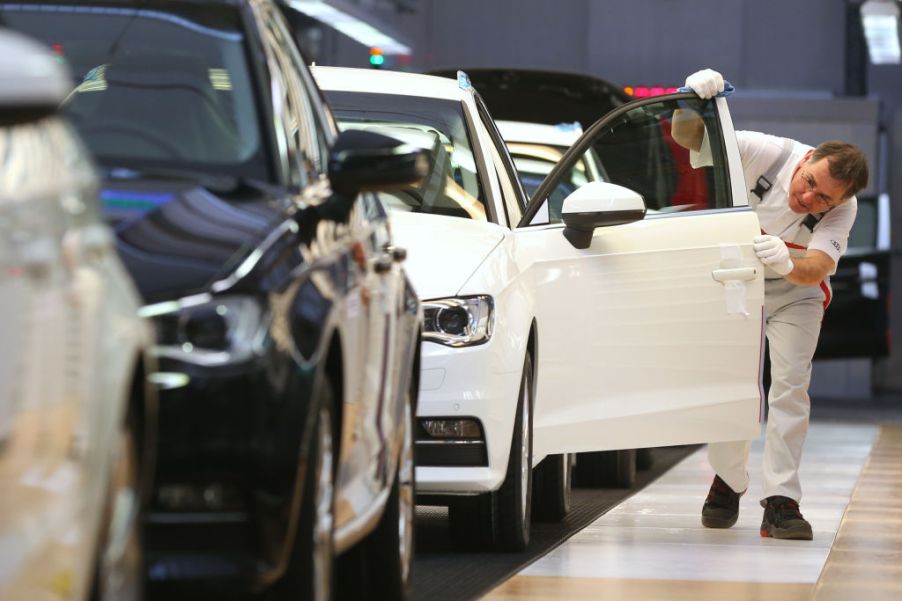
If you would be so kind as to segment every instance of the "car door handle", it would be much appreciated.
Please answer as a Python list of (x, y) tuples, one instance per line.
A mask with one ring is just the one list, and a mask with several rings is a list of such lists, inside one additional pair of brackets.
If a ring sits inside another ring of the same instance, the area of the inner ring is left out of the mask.
[(755, 279), (757, 272), (756, 268), (752, 267), (739, 267), (741, 268), (715, 269), (712, 273), (713, 279), (721, 283), (732, 280), (747, 281)]
[(383, 248), (387, 254), (391, 256), (392, 260), (396, 262), (403, 262), (407, 257), (407, 252), (405, 248), (397, 246), (390, 244), (386, 244)]

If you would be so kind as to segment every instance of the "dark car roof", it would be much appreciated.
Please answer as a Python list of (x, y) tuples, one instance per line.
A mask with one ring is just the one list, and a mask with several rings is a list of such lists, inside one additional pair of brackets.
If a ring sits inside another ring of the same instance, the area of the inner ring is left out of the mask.
[[(586, 127), (611, 110), (631, 100), (621, 87), (611, 82), (591, 75), (561, 71), (509, 68), (464, 68), (473, 86), (483, 98), (494, 119), (552, 124), (579, 121)], [(447, 77), (456, 77), (457, 69), (431, 70), (431, 74)]]

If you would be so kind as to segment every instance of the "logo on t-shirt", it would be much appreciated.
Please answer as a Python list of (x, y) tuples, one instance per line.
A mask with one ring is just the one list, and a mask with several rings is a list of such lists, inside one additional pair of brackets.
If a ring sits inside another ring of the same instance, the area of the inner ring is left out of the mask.
[(837, 251), (840, 251), (840, 245), (837, 241), (833, 240), (831, 240), (831, 243)]

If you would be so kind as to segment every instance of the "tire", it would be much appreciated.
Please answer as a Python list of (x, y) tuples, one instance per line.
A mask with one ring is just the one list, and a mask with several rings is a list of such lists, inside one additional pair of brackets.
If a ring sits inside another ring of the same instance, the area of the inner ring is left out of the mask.
[(637, 470), (649, 470), (654, 464), (654, 452), (652, 448), (644, 448), (642, 449), (637, 449), (636, 458), (636, 464)]
[(392, 488), (383, 515), (377, 528), (365, 542), (367, 562), (366, 568), (370, 571), (370, 582), (366, 596), (376, 599), (409, 601), (411, 594), (411, 571), (414, 546), (415, 476), (413, 452), (413, 411), (409, 394), (406, 399), (404, 439)]
[(506, 551), (522, 551), (528, 546), (530, 535), (532, 488), (532, 419), (533, 397), (533, 369), (531, 355), (527, 351), (522, 372), (517, 410), (511, 444), (511, 448), (505, 480), (499, 489), (493, 493), (496, 543), (498, 549)]
[(141, 502), (139, 477), (140, 468), (133, 420), (129, 419), (117, 437), (116, 459), (111, 471), (103, 515), (103, 524), (96, 557), (95, 578), (91, 595), (92, 601), (138, 601), (143, 598), (144, 578), (143, 550), (141, 536)]
[(318, 407), (314, 427), (311, 433), (310, 447), (304, 472), (304, 488), (300, 518), (292, 545), (288, 566), (281, 579), (272, 586), (270, 598), (279, 601), (326, 601), (332, 598), (333, 590), (334, 551), (333, 543), (335, 483), (335, 461), (332, 426), (333, 391), (331, 383), (324, 377), (315, 402)]
[(493, 500), (492, 493), (485, 493), (471, 497), (463, 497), (452, 499), (449, 503), (449, 521), (451, 538), (455, 547), (461, 550), (476, 551), (482, 551), (492, 549), (495, 544), (493, 513)]
[(522, 374), (507, 471), (501, 487), (496, 492), (454, 499), (449, 503), (449, 516), (452, 541), (460, 548), (475, 550), (496, 549), (506, 551), (523, 551), (529, 543), (532, 497), (532, 432), (533, 376), (531, 356), (527, 353)]
[(571, 497), (573, 464), (571, 454), (548, 455), (535, 469), (533, 476), (533, 520), (540, 522), (561, 522), (569, 512)]
[(580, 453), (574, 472), (574, 479), (580, 486), (591, 487), (603, 487), (630, 488), (634, 485), (636, 476), (636, 449), (625, 449), (624, 450)]

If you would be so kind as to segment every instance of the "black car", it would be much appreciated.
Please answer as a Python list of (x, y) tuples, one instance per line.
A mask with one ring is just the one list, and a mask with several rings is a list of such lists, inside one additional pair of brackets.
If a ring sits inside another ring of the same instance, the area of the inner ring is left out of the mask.
[(391, 244), (385, 211), (372, 191), (410, 183), (423, 175), (425, 157), (390, 138), (366, 132), (339, 135), (277, 9), (270, 0), (102, 0), (71, 2), (0, 2), (0, 20), (45, 42), (73, 72), (76, 83), (65, 110), (103, 170), (102, 200), (108, 220), (116, 229), (119, 252), (145, 300), (141, 313), (156, 322), (158, 370), (150, 376), (160, 388), (159, 445), (154, 493), (145, 531), (150, 591), (167, 590), (170, 582), (204, 583), (234, 592), (267, 590), (275, 598), (329, 598), (334, 557), (355, 548), (342, 559), (341, 585), (364, 581), (374, 599), (407, 597), (412, 550), (413, 458), (410, 426), (415, 402), (421, 310), (400, 264), (406, 253)]

